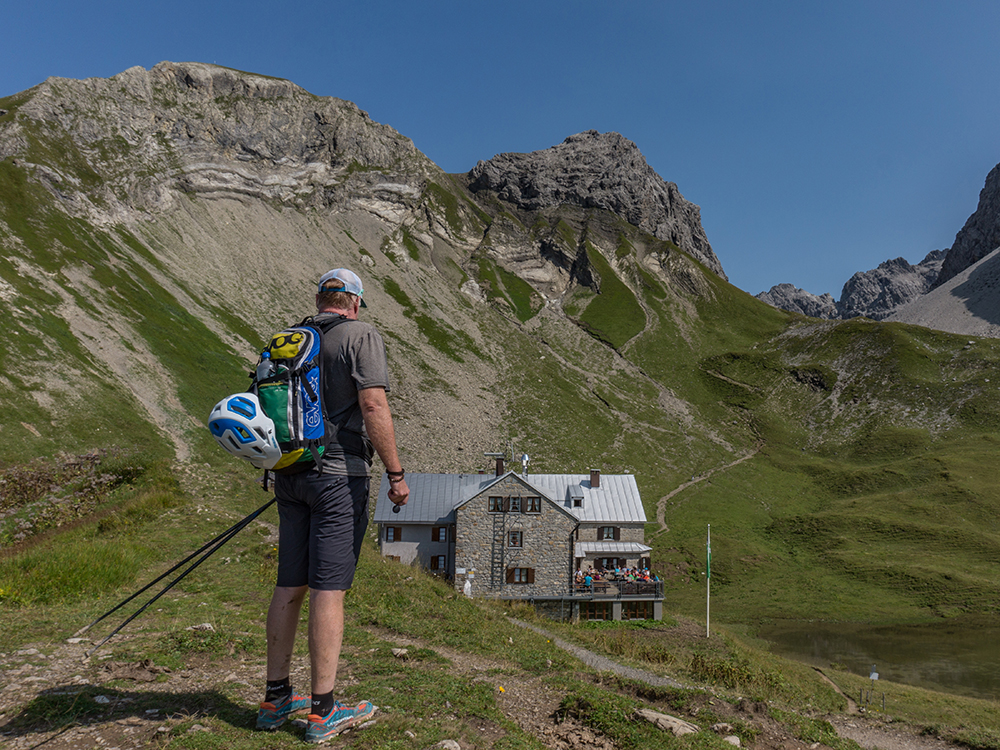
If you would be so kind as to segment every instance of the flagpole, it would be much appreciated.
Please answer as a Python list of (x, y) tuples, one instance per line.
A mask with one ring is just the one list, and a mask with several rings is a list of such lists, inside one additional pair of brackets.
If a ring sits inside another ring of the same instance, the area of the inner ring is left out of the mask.
[(711, 568), (711, 527), (708, 523), (707, 552), (707, 563), (706, 586), (706, 638), (710, 637), (710, 590)]

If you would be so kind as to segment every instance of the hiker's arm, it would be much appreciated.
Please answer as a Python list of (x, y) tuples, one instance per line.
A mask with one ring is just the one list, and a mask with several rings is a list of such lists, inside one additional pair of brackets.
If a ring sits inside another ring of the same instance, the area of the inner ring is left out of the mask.
[[(385, 391), (380, 386), (358, 390), (358, 397), (367, 433), (387, 472), (401, 472), (402, 468), (397, 452), (393, 422)], [(407, 501), (409, 490), (404, 477), (402, 481), (390, 483), (388, 497), (395, 505), (404, 505)]]

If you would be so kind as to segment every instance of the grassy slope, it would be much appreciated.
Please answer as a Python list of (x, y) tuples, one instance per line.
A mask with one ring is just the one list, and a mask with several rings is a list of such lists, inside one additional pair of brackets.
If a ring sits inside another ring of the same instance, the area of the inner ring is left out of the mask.
[[(711, 690), (650, 688), (587, 669), (543, 636), (511, 626), (506, 615), (532, 620), (531, 611), (464, 599), (446, 584), (422, 572), (379, 558), (372, 538), (365, 546), (357, 583), (350, 594), (341, 689), (347, 698), (369, 698), (381, 706), (380, 721), (372, 728), (346, 736), (342, 747), (426, 747), (444, 738), (455, 738), (465, 747), (540, 748), (540, 742), (517, 724), (519, 701), (533, 695), (555, 701), (563, 715), (604, 734), (622, 748), (722, 748), (721, 739), (707, 728), (720, 719), (730, 720), (745, 743), (754, 740), (759, 729), (751, 721), (731, 718), (741, 700), (768, 701), (770, 718), (780, 721), (791, 736), (845, 750), (852, 745), (835, 737), (829, 724), (816, 716), (840, 713), (847, 705), (810, 668), (779, 659), (722, 630), (706, 641), (694, 623), (669, 619), (661, 623), (575, 626), (538, 622), (555, 634), (622, 661)], [(94, 732), (155, 708), (168, 730), (159, 740), (170, 748), (224, 747), (247, 748), (297, 746), (301, 741), (295, 729), (264, 736), (251, 730), (263, 672), (263, 618), (274, 573), (274, 550), (266, 524), (254, 524), (188, 577), (101, 651), (109, 660), (82, 664), (73, 656), (72, 674), (88, 676), (93, 685), (60, 686), (0, 715), (4, 730), (17, 736), (56, 731), (89, 722)], [(50, 656), (53, 665), (78, 648), (58, 645), (79, 626), (91, 621), (159, 571), (256, 507), (262, 497), (249, 472), (234, 466), (218, 469), (196, 498), (180, 493), (173, 477), (154, 465), (109, 497), (117, 515), (38, 542), (24, 557), (0, 560), (0, 588), (20, 572), (25, 590), (17, 607), (5, 601), (0, 668), (17, 661), (12, 652), (31, 646)], [(889, 685), (891, 716), (984, 747), (1000, 746), (994, 725), (995, 705)], [(703, 729), (680, 740), (631, 719), (634, 709), (645, 707), (685, 717)], [(102, 677), (100, 666), (143, 662), (173, 671), (148, 684)], [(90, 635), (101, 638), (142, 600), (96, 626)], [(857, 679), (832, 669), (829, 674), (849, 694), (858, 691)], [(185, 631), (188, 624), (210, 622), (213, 631)], [(391, 653), (400, 644), (410, 651), (402, 661)], [(188, 731), (197, 723), (210, 728), (212, 735)], [(305, 662), (304, 644), (300, 641), (295, 665)], [(96, 703), (98, 694), (112, 698), (112, 706)], [(65, 570), (77, 571), (78, 578), (68, 581)], [(261, 520), (274, 522), (273, 509)]]
[[(699, 296), (645, 274), (636, 298), (606, 261), (600, 265), (603, 288), (631, 311), (641, 302), (656, 324), (635, 337), (633, 328), (596, 329), (616, 308), (598, 294), (581, 313), (591, 337), (558, 316), (537, 313), (532, 328), (510, 327), (502, 336), (506, 360), (500, 398), (510, 405), (510, 435), (540, 471), (602, 469), (635, 472), (652, 521), (658, 500), (690, 477), (718, 468), (760, 445), (755, 458), (673, 497), (668, 515), (669, 533), (651, 536), (655, 558), (675, 577), (669, 601), (686, 613), (697, 614), (706, 524), (715, 528), (717, 593), (720, 618), (745, 621), (787, 616), (872, 620), (911, 619), (992, 610), (997, 498), (988, 475), (1000, 420), (989, 380), (999, 357), (996, 345), (905, 326), (858, 321), (814, 325), (772, 309), (709, 274)], [(244, 364), (220, 353), (225, 347), (127, 255), (144, 251), (128, 234), (105, 235), (51, 211), (38, 211), (30, 229), (22, 226), (23, 258), (40, 257), (56, 271), (68, 263), (91, 266), (96, 289), (65, 289), (79, 307), (98, 320), (109, 306), (133, 320), (134, 329), (175, 378), (179, 403), (196, 412), (221, 380), (239, 385)], [(8, 443), (4, 456), (11, 461), (60, 447), (78, 451), (121, 441), (158, 453), (156, 437), (136, 407), (94, 411), (86, 421), (69, 418), (47, 430), (30, 385), (18, 371), (8, 371), (3, 410), (42, 427), (43, 437)], [(4, 318), (11, 339), (32, 337), (57, 321), (44, 310), (57, 302), (50, 291), (12, 270), (20, 314)], [(63, 363), (97, 402), (128, 403), (114, 380), (87, 373), (89, 355), (68, 331), (52, 332)], [(459, 362), (471, 345), (469, 337), (422, 312), (411, 316), (429, 340)], [(7, 164), (5, 219), (14, 226), (24, 200), (49, 205)], [(664, 392), (678, 395), (690, 406), (690, 421), (659, 407)], [(390, 278), (386, 291), (409, 310), (414, 304)], [(79, 395), (68, 389), (66, 415), (73, 413)], [(52, 356), (43, 350), (33, 372)], [(183, 359), (195, 370), (175, 370)], [(192, 438), (211, 449), (203, 434)]]

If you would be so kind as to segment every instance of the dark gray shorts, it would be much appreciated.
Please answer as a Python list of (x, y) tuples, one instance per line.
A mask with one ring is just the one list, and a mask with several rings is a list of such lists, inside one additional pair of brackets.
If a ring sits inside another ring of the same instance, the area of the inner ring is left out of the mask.
[(321, 475), (312, 470), (297, 474), (277, 476), (274, 489), (278, 500), (279, 524), (278, 566), (277, 585), (284, 587), (308, 586), (320, 590), (346, 590), (351, 587), (365, 532), (367, 528), (370, 481), (368, 477)]

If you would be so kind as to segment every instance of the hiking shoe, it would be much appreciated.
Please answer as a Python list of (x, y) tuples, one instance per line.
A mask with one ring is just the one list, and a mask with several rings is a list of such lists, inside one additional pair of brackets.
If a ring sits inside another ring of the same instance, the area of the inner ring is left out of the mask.
[(260, 705), (256, 726), (257, 730), (274, 731), (280, 728), (291, 715), (303, 712), (311, 708), (311, 696), (304, 696), (289, 694), (273, 702), (264, 701)]
[(350, 707), (335, 702), (332, 711), (325, 717), (314, 714), (308, 715), (308, 723), (305, 736), (305, 741), (311, 743), (321, 743), (347, 729), (363, 722), (372, 716), (378, 708), (368, 701), (363, 701), (356, 706)]

